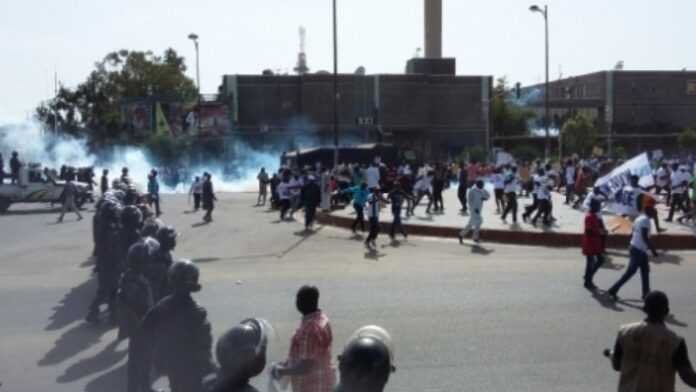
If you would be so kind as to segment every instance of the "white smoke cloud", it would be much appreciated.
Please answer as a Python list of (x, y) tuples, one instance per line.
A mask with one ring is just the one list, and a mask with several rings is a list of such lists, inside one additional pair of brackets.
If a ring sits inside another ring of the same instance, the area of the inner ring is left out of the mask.
[[(100, 176), (102, 169), (109, 169), (110, 180), (119, 176), (123, 167), (128, 167), (131, 178), (144, 190), (147, 182), (147, 175), (157, 165), (143, 148), (117, 146), (95, 153), (90, 152), (85, 139), (44, 132), (40, 124), (33, 121), (20, 123), (6, 124), (0, 123), (0, 151), (7, 162), (12, 151), (17, 151), (23, 163), (39, 163), (45, 167), (59, 170), (62, 165), (77, 167), (94, 167), (96, 176)], [(250, 148), (242, 142), (234, 144), (232, 154), (234, 159), (226, 164), (227, 168), (234, 168), (234, 174), (226, 173), (222, 164), (217, 161), (185, 168), (194, 176), (200, 176), (204, 172), (211, 173), (216, 191), (227, 192), (244, 192), (257, 190), (256, 176), (260, 168), (264, 167), (270, 173), (278, 170), (280, 154), (275, 152), (261, 152)], [(166, 186), (160, 177), (160, 186), (163, 193), (188, 193), (187, 185), (181, 183), (175, 188)]]

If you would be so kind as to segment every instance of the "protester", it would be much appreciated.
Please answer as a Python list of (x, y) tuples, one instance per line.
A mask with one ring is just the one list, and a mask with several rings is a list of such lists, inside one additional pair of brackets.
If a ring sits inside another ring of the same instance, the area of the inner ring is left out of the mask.
[(354, 186), (344, 191), (344, 193), (348, 193), (352, 194), (353, 205), (356, 217), (351, 227), (354, 234), (356, 234), (357, 226), (359, 225), (363, 233), (365, 231), (364, 208), (368, 198), (369, 193), (367, 187), (367, 183), (362, 183), (358, 186)]
[(504, 190), (505, 186), (504, 183), (505, 179), (500, 167), (494, 169), (494, 171), (490, 178), (491, 183), (493, 184), (494, 190), (494, 194), (496, 206), (496, 213), (500, 215), (505, 208), (504, 196), (505, 192)]
[(5, 174), (4, 167), (4, 159), (2, 155), (2, 153), (0, 153), (0, 186), (3, 185), (4, 181)]
[(649, 271), (650, 273), (649, 258), (647, 253), (649, 249), (654, 257), (658, 257), (657, 251), (650, 239), (651, 221), (656, 214), (654, 207), (646, 207), (642, 215), (634, 221), (633, 226), (629, 249), (630, 255), (629, 264), (624, 274), (607, 292), (610, 297), (614, 300), (618, 300), (618, 293), (622, 286), (640, 269), (642, 288), (642, 297), (645, 298), (650, 291)]
[(200, 177), (196, 176), (193, 181), (189, 190), (189, 202), (191, 196), (193, 196), (194, 206), (194, 212), (197, 212), (200, 208), (203, 182)]
[(567, 160), (565, 168), (565, 176), (566, 196), (564, 204), (568, 205), (573, 202), (574, 198), (575, 185), (577, 173), (576, 172), (576, 167), (573, 160)]
[(155, 209), (155, 213), (158, 218), (162, 213), (160, 209), (159, 183), (157, 179), (158, 174), (157, 170), (153, 169), (148, 177), (148, 205), (151, 207), (154, 203)]
[(517, 200), (517, 195), (519, 184), (519, 179), (517, 175), (517, 167), (512, 166), (509, 171), (505, 174), (504, 181), (504, 195), (506, 199), (505, 202), (505, 208), (501, 217), (503, 222), (506, 223), (506, 218), (509, 212), (512, 214), (513, 224), (517, 224), (518, 205)]
[(316, 178), (312, 175), (307, 177), (307, 181), (301, 190), (301, 202), (304, 208), (305, 214), (305, 231), (311, 231), (314, 223), (316, 210), (321, 201), (321, 190), (319, 186), (316, 182)]
[(370, 193), (368, 197), (366, 206), (369, 225), (369, 234), (365, 241), (365, 245), (368, 249), (373, 251), (376, 250), (376, 242), (379, 232), (380, 203), (387, 201), (382, 198), (381, 191), (379, 187), (370, 188)]
[(69, 177), (64, 186), (62, 194), (63, 203), (62, 206), (62, 210), (57, 222), (60, 223), (63, 221), (64, 216), (66, 212), (73, 212), (78, 216), (77, 221), (82, 220), (82, 216), (79, 211), (78, 207), (76, 205), (76, 197), (78, 190), (76, 186)]
[(458, 181), (458, 186), (457, 195), (459, 200), (462, 207), (460, 211), (461, 213), (466, 214), (467, 212), (467, 200), (468, 178), (468, 169), (462, 160), (459, 164)]
[(395, 180), (392, 191), (388, 194), (391, 205), (392, 219), (392, 223), (390, 231), (390, 236), (393, 242), (395, 239), (396, 231), (398, 230), (406, 240), (408, 236), (403, 226), (401, 218), (401, 212), (404, 199), (411, 199), (412, 197), (403, 190), (400, 182), (396, 181)]
[(269, 183), (269, 177), (266, 172), (264, 167), (262, 167), (257, 177), (259, 189), (257, 200), (257, 206), (265, 206), (266, 202), (268, 185)]
[(331, 362), (331, 349), (333, 337), (330, 323), (328, 318), (318, 306), (319, 300), (319, 290), (313, 286), (302, 286), (299, 290), (296, 297), (296, 308), (302, 315), (302, 320), (291, 341), (288, 359), (274, 368), (272, 376), (276, 379), (285, 376), (290, 376), (293, 392), (331, 392), (336, 384), (335, 370)]
[(279, 201), (280, 217), (281, 222), (286, 219), (286, 215), (290, 208), (291, 198), (291, 188), (289, 176), (286, 172), (282, 178), (281, 182), (278, 184), (277, 189)]
[(202, 192), (201, 199), (202, 197), (202, 206), (206, 213), (203, 218), (204, 222), (210, 222), (213, 220), (212, 215), (212, 211), (214, 210), (214, 206), (217, 199), (213, 189), (213, 185), (211, 175), (208, 173), (204, 173), (203, 179)]
[(463, 238), (468, 235), (468, 233), (473, 231), (473, 238), (476, 243), (480, 242), (480, 229), (483, 223), (482, 210), (484, 202), (490, 198), (488, 191), (484, 187), (484, 183), (482, 180), (478, 180), (475, 186), (468, 191), (468, 203), (470, 210), (470, 216), (469, 221), (463, 230), (459, 234), (459, 239), (460, 243), (463, 243)]
[(21, 163), (18, 157), (18, 155), (17, 151), (13, 151), (12, 154), (10, 161), (9, 161), (11, 173), (11, 184), (18, 184), (19, 182), (19, 172), (22, 164)]
[(601, 219), (598, 215), (601, 208), (601, 204), (597, 199), (590, 202), (590, 209), (585, 216), (584, 225), (584, 230), (582, 238), (582, 252), (586, 259), (584, 279), (584, 287), (589, 290), (597, 290), (593, 282), (593, 277), (602, 265), (604, 261), (603, 257), (604, 249), (604, 244), (603, 237), (607, 234)]
[(100, 183), (100, 188), (102, 196), (109, 190), (109, 186), (108, 177), (109, 171), (105, 168), (102, 173), (102, 175)]
[(688, 185), (692, 177), (688, 173), (685, 167), (679, 167), (679, 165), (675, 163), (672, 167), (671, 184), (671, 203), (668, 218), (664, 221), (668, 222), (672, 222), (676, 209), (681, 209), (684, 213), (688, 213), (688, 209), (685, 207), (688, 200)]
[(643, 309), (647, 316), (645, 320), (621, 326), (615, 342), (613, 351), (605, 350), (605, 354), (611, 358), (613, 370), (620, 372), (618, 391), (623, 392), (636, 391), (665, 392), (673, 392), (675, 388), (676, 374), (678, 373), (682, 381), (691, 388), (696, 388), (696, 375), (689, 359), (685, 340), (667, 327), (664, 322), (670, 312), (668, 296), (660, 291), (653, 291), (646, 296)]

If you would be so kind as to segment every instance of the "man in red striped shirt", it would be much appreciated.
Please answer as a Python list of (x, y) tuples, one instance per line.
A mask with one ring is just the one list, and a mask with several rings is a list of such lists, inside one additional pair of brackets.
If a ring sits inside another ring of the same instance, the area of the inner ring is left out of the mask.
[(335, 369), (331, 362), (332, 331), (328, 317), (318, 308), (319, 290), (313, 286), (304, 286), (299, 289), (296, 298), (296, 305), (298, 310), (303, 316), (301, 323), (292, 339), (288, 360), (282, 365), (276, 366), (273, 377), (291, 376), (291, 381), (293, 392), (331, 392), (336, 384), (336, 378)]

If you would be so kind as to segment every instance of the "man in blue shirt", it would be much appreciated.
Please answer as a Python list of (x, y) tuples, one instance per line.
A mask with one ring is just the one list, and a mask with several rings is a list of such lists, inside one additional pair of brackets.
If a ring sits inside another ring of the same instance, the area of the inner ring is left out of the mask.
[(356, 217), (351, 227), (354, 234), (356, 234), (356, 229), (358, 224), (360, 225), (361, 231), (365, 232), (364, 207), (366, 202), (369, 194), (367, 187), (367, 184), (363, 182), (360, 186), (354, 186), (343, 191), (343, 193), (351, 193), (353, 201), (353, 206), (356, 213)]

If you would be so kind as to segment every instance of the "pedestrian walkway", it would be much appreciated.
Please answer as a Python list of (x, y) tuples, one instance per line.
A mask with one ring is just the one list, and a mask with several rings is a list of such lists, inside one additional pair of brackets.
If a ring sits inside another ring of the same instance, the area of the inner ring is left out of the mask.
[[(513, 225), (511, 216), (507, 216), (507, 224), (502, 221), (500, 214), (496, 213), (495, 200), (491, 199), (484, 204), (483, 215), (482, 239), (490, 241), (536, 245), (559, 246), (579, 246), (583, 228), (584, 211), (574, 209), (563, 203), (565, 196), (554, 192), (552, 196), (553, 200), (553, 215), (556, 219), (552, 226), (543, 226), (540, 221), (536, 226), (523, 222), (522, 217), (524, 206), (532, 203), (532, 199), (523, 197), (518, 199), (518, 223)], [(450, 188), (443, 193), (445, 211), (426, 215), (427, 201), (423, 201), (415, 210), (414, 216), (406, 217), (404, 211), (402, 220), (409, 234), (456, 238), (456, 234), (468, 222), (468, 216), (460, 213), (461, 206), (457, 198), (456, 188)], [(670, 249), (696, 249), (696, 230), (695, 226), (663, 222), (669, 210), (663, 205), (658, 205), (661, 228), (668, 230), (655, 238), (658, 244)], [(610, 235), (608, 247), (623, 248), (627, 243), (631, 228), (631, 223), (625, 219), (605, 212), (604, 220)], [(321, 222), (346, 227), (345, 223), (353, 220), (355, 214), (352, 208), (344, 208), (323, 216)], [(381, 210), (380, 221), (386, 229), (392, 223), (391, 209), (385, 208)]]

